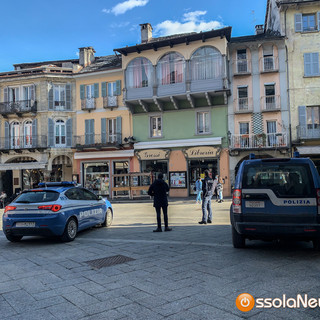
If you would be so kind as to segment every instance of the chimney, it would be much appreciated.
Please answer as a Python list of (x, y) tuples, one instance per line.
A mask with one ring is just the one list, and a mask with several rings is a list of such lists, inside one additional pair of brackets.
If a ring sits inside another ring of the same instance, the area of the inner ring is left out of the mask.
[(143, 23), (145, 24), (140, 24), (141, 28), (141, 43), (146, 43), (152, 39), (152, 27), (150, 23)]
[(81, 47), (83, 48), (79, 48), (79, 64), (84, 67), (85, 67), (91, 64), (95, 59), (94, 55), (95, 51), (93, 48), (94, 47)]
[(256, 35), (264, 33), (264, 26), (262, 25), (256, 25), (255, 28), (255, 33)]

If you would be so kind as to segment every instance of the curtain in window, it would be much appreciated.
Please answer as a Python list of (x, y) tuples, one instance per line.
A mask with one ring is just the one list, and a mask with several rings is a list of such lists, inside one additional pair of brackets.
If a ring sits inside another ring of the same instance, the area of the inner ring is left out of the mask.
[(171, 84), (180, 83), (184, 81), (184, 67), (185, 63), (183, 58), (180, 54), (174, 53), (171, 53), (167, 54), (159, 60), (157, 68), (158, 78), (160, 84), (163, 85), (167, 85)]
[(150, 61), (148, 59), (144, 58), (137, 58), (130, 62), (126, 71), (127, 85), (128, 88), (138, 88), (147, 87), (152, 85), (150, 80), (152, 79), (152, 65)]
[(142, 63), (141, 59), (137, 59), (134, 61), (133, 76), (133, 86), (134, 88), (138, 88), (142, 87), (142, 72), (141, 67), (142, 69)]

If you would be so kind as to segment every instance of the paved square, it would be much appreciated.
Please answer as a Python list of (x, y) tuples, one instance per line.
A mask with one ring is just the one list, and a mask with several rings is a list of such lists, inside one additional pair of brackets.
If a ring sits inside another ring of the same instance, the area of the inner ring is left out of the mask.
[[(94, 228), (80, 233), (74, 242), (62, 243), (57, 240), (34, 237), (26, 237), (19, 243), (9, 243), (1, 232), (0, 239), (0, 307), (1, 319), (78, 319), (184, 319), (316, 319), (320, 317), (319, 308), (297, 309), (281, 308), (261, 309), (255, 308), (247, 313), (240, 312), (235, 305), (235, 299), (240, 293), (247, 292), (258, 298), (282, 298), (283, 293), (288, 297), (296, 298), (297, 294), (308, 294), (308, 298), (320, 298), (319, 274), (320, 270), (320, 254), (313, 251), (311, 243), (293, 242), (268, 243), (260, 241), (247, 242), (247, 249), (236, 249), (232, 248), (229, 215), (230, 200), (220, 204), (213, 201), (214, 212), (212, 225), (198, 225), (201, 218), (201, 207), (192, 200), (169, 202), (169, 222), (173, 232), (152, 233), (155, 227), (156, 215), (151, 203), (114, 203), (114, 222), (112, 228)], [(136, 260), (99, 269), (92, 268), (85, 261), (107, 257), (123, 255)]]

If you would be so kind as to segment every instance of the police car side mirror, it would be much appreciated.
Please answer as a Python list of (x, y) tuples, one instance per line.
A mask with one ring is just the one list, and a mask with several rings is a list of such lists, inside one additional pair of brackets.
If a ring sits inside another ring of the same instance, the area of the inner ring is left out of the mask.
[(98, 202), (99, 200), (103, 200), (102, 196), (98, 196), (97, 198)]

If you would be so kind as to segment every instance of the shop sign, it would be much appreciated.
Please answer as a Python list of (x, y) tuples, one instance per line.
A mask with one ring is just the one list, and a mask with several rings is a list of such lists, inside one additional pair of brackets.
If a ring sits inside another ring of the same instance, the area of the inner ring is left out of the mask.
[(203, 146), (199, 147), (194, 147), (184, 150), (184, 152), (187, 158), (214, 158), (218, 157), (220, 152), (220, 148), (208, 146)]
[(169, 157), (169, 153), (170, 151), (166, 149), (150, 149), (146, 150), (136, 151), (135, 153), (139, 160), (153, 160), (168, 159)]

